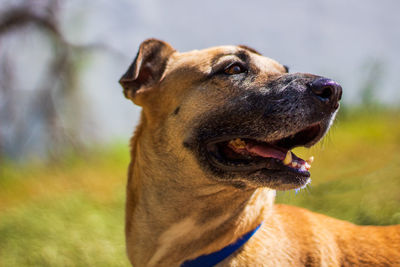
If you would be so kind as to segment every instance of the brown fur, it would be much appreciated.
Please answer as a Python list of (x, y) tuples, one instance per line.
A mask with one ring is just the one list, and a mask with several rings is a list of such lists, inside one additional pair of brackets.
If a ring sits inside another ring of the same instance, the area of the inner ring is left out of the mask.
[(219, 61), (218, 55), (240, 52), (251, 58), (251, 63), (258, 75), (244, 84), (248, 89), (287, 75), (284, 67), (274, 60), (264, 57), (244, 46), (228, 46), (184, 53), (176, 52), (169, 44), (151, 38), (141, 45), (137, 58), (121, 80), (126, 96), (143, 107), (141, 120), (131, 141), (131, 160), (128, 176), (126, 212), (126, 240), (128, 256), (133, 266), (178, 266), (186, 260), (217, 251), (229, 244), (264, 221), (260, 230), (238, 251), (222, 262), (220, 266), (400, 266), (400, 226), (358, 226), (299, 208), (282, 205), (273, 205), (275, 190), (259, 184), (260, 181), (238, 178), (231, 182), (217, 178), (200, 164), (196, 154), (188, 148), (187, 142), (196, 138), (194, 129), (213, 111), (229, 104), (230, 97), (240, 93), (224, 80), (209, 80), (210, 71)]

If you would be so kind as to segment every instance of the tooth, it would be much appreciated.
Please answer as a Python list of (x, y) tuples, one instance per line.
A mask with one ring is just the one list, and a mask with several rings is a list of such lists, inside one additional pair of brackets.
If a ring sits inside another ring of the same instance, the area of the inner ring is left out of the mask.
[(297, 168), (299, 166), (297, 162), (295, 161), (294, 160), (291, 164), (292, 167)]
[(308, 160), (305, 161), (309, 164), (310, 164), (314, 161), (314, 157), (312, 155), (311, 158), (310, 156)]
[(284, 157), (283, 164), (285, 165), (289, 165), (292, 161), (292, 155), (291, 151), (288, 151), (286, 154), (285, 159)]
[(307, 161), (304, 165), (307, 170), (308, 170), (312, 167), (311, 166)]
[(300, 170), (302, 171), (306, 171), (307, 170), (305, 166), (303, 165), (302, 164)]
[(230, 141), (230, 144), (236, 148), (241, 149), (242, 149), (246, 147), (246, 143), (242, 140), (240, 138), (236, 138), (236, 139)]

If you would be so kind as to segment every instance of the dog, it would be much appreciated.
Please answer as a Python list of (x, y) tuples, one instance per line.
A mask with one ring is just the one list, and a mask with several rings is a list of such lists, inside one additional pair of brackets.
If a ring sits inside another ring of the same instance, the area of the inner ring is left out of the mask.
[[(246, 46), (223, 46), (180, 53), (167, 43), (156, 39), (148, 39), (142, 43), (134, 61), (120, 80), (124, 95), (142, 108), (141, 118), (131, 142), (131, 160), (128, 172), (125, 233), (128, 258), (133, 266), (252, 266), (400, 266), (400, 226), (359, 226), (292, 206), (273, 204), (276, 190), (287, 190), (305, 187), (310, 180), (309, 170), (312, 159), (303, 160), (291, 152), (292, 148), (301, 146), (310, 147), (319, 141), (329, 129), (337, 112), (342, 93), (342, 87), (333, 80), (306, 73), (289, 73), (286, 67)], [(211, 261), (199, 263), (204, 259)]]

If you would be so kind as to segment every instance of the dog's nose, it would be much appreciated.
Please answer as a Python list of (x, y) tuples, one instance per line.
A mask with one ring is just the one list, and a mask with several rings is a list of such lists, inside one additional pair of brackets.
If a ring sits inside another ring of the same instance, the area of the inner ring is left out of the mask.
[(316, 97), (322, 102), (333, 107), (335, 109), (337, 109), (342, 96), (342, 87), (336, 82), (330, 79), (324, 78), (319, 78), (308, 84), (308, 86)]

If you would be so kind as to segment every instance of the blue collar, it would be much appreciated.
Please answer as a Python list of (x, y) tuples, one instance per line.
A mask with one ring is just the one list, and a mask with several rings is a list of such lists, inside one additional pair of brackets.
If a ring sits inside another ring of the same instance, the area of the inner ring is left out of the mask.
[(248, 241), (257, 231), (260, 227), (262, 223), (260, 223), (255, 229), (247, 233), (236, 241), (236, 242), (229, 245), (216, 252), (210, 254), (204, 255), (201, 256), (195, 259), (186, 261), (180, 266), (183, 267), (209, 267), (214, 266), (222, 261), (232, 254)]

